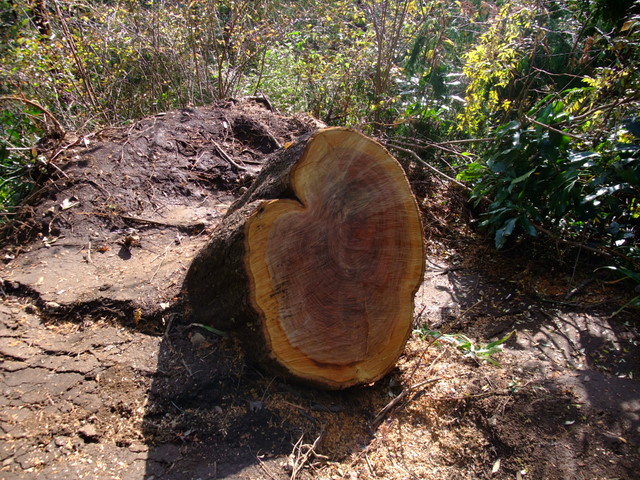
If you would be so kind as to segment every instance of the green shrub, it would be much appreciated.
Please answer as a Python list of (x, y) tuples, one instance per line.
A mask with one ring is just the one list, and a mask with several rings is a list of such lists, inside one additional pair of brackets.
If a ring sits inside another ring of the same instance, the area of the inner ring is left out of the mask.
[(473, 163), (458, 177), (473, 184), (472, 198), (477, 204), (488, 198), (489, 204), (479, 225), (493, 232), (497, 249), (503, 247), (510, 235), (521, 233), (536, 236), (540, 228), (549, 229), (561, 237), (625, 249), (630, 256), (637, 256), (638, 220), (640, 216), (640, 138), (623, 128), (612, 131), (606, 139), (591, 149), (572, 134), (562, 132), (558, 127), (570, 118), (562, 101), (555, 101), (538, 110), (534, 119), (525, 124), (515, 121), (498, 128), (496, 141), (487, 153), (486, 164)]

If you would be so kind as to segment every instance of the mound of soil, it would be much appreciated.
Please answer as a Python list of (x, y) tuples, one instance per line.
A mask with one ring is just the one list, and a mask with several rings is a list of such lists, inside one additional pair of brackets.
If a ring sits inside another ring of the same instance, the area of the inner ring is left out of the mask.
[[(216, 478), (317, 479), (576, 479), (635, 478), (640, 462), (640, 352), (637, 314), (626, 312), (610, 316), (628, 293), (594, 280), (589, 266), (573, 257), (567, 265), (517, 247), (498, 254), (471, 229), (464, 193), (411, 164), (407, 168), (423, 214), (428, 256), (424, 281), (416, 298), (416, 330), (394, 372), (374, 385), (337, 392), (324, 392), (285, 383), (248, 363), (232, 337), (221, 337), (192, 323), (177, 296), (193, 254), (204, 244), (233, 200), (248, 186), (270, 154), (299, 135), (319, 127), (311, 117), (283, 117), (249, 100), (160, 114), (127, 126), (69, 140), (51, 154), (56, 170), (22, 212), (4, 246), (0, 306), (0, 479), (212, 479)], [(511, 334), (502, 353), (488, 352), (486, 343)], [(447, 334), (436, 341), (434, 330)]]
[(296, 137), (318, 127), (318, 122), (306, 116), (286, 117), (271, 112), (252, 102), (236, 101), (209, 107), (169, 112), (141, 120), (126, 128), (108, 129), (78, 139), (52, 153), (57, 171), (22, 210), (18, 230), (12, 233), (21, 243), (6, 248), (5, 258), (15, 258), (6, 266), (3, 276), (13, 290), (23, 286), (31, 290), (51, 312), (62, 313), (81, 305), (118, 307), (130, 315), (138, 308), (145, 316), (161, 310), (161, 305), (171, 304), (181, 285), (182, 276), (193, 255), (207, 239), (207, 233), (216, 226), (232, 201), (253, 179), (271, 153)]

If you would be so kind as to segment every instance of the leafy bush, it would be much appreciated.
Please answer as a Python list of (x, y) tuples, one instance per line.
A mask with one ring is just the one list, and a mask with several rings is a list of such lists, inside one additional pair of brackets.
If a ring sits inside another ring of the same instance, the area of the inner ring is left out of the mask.
[(549, 229), (559, 236), (625, 249), (628, 255), (637, 257), (637, 232), (640, 215), (640, 138), (623, 128), (613, 131), (609, 137), (588, 151), (578, 138), (556, 128), (569, 118), (563, 101), (555, 101), (539, 110), (532, 121), (525, 124), (514, 121), (497, 129), (497, 142), (488, 150), (485, 164), (472, 163), (458, 178), (473, 183), (472, 199), (478, 204), (485, 199), (491, 199), (479, 225), (494, 232), (496, 248), (501, 248), (512, 233), (521, 232), (535, 236), (540, 228)]
[[(640, 293), (640, 272), (634, 271), (624, 267), (620, 266), (607, 266), (608, 269), (619, 273), (623, 276), (617, 281), (626, 280), (630, 280), (636, 286), (633, 290), (635, 294)], [(612, 314), (612, 317), (616, 315), (626, 308), (629, 307), (640, 307), (640, 295), (636, 295), (619, 308), (617, 311)]]
[(35, 184), (32, 178), (34, 166), (38, 160), (38, 154), (33, 146), (43, 133), (41, 125), (38, 120), (42, 113), (34, 107), (25, 106), (22, 110), (13, 108), (5, 108), (0, 111), (0, 223), (4, 222), (12, 214), (12, 207), (18, 204), (21, 199), (31, 192)]
[[(571, 1), (562, 7), (549, 3), (533, 17), (527, 1), (520, 7), (508, 2), (490, 23), (491, 27), (480, 39), (479, 45), (468, 55), (465, 70), (470, 79), (465, 110), (461, 116), (467, 129), (496, 138), (457, 177), (472, 186), (472, 199), (485, 208), (479, 225), (493, 233), (496, 247), (502, 248), (509, 238), (519, 235), (535, 236), (541, 231), (561, 241), (569, 242), (619, 259), (622, 266), (637, 269), (640, 264), (638, 233), (640, 214), (640, 124), (637, 117), (640, 106), (640, 2), (636, 1), (633, 8), (614, 20), (584, 11), (585, 6)], [(496, 55), (506, 62), (487, 63), (487, 56)], [(520, 15), (506, 15), (516, 7)]]

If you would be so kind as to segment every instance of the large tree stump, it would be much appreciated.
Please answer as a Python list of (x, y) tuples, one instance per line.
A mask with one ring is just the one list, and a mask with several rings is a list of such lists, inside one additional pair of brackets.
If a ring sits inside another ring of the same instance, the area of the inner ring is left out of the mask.
[(308, 135), (270, 160), (249, 190), (234, 204), (209, 243), (195, 258), (185, 280), (186, 291), (195, 321), (237, 331), (251, 356), (261, 364), (287, 376), (326, 388), (337, 389), (375, 381), (391, 370), (402, 351), (412, 327), (413, 299), (423, 277), (424, 256), (421, 224), (416, 203), (401, 166), (382, 146), (355, 131), (339, 128), (327, 128)]

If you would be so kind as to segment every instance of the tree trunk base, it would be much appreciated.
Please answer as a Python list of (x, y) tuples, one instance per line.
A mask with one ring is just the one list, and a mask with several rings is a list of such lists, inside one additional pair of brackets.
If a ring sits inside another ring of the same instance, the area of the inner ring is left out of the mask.
[(249, 190), (232, 207), (210, 242), (195, 258), (187, 275), (185, 286), (195, 321), (237, 331), (251, 357), (260, 364), (282, 375), (324, 388), (337, 389), (374, 382), (388, 372), (395, 364), (411, 331), (413, 316), (413, 298), (422, 280), (424, 264), (423, 238), (418, 209), (402, 167), (382, 146), (362, 135), (349, 129), (327, 128), (304, 137), (271, 159)]

